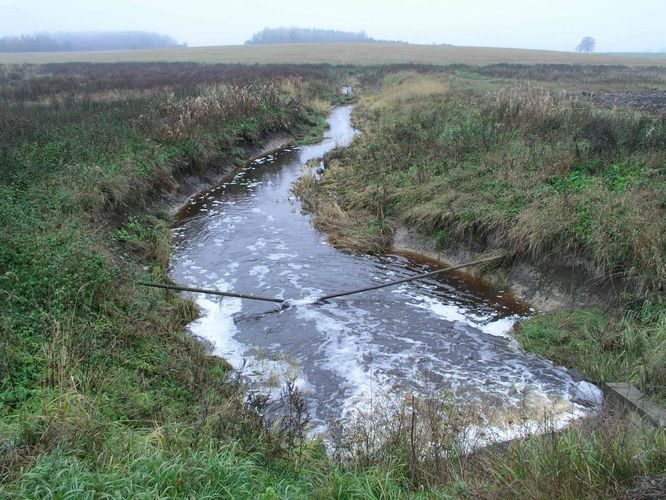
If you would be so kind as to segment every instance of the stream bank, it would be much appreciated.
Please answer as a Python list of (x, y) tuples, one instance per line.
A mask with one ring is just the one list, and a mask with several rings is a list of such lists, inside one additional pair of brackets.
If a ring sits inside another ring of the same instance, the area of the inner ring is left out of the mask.
[(166, 209), (170, 216), (178, 217), (180, 212), (187, 209), (186, 203), (211, 187), (217, 186), (239, 169), (249, 164), (257, 158), (273, 153), (287, 146), (295, 141), (295, 136), (283, 133), (271, 134), (257, 142), (261, 145), (249, 145), (243, 148), (243, 157), (242, 164), (234, 163), (229, 160), (213, 167), (212, 165), (200, 172), (184, 174), (177, 179), (177, 188), (173, 191), (165, 193), (156, 201), (155, 207)]
[[(515, 259), (508, 265), (465, 269), (473, 276), (482, 278), (497, 289), (506, 289), (539, 312), (551, 312), (561, 309), (568, 309), (586, 307), (602, 307), (619, 301), (617, 290), (612, 283), (605, 283), (602, 276), (592, 273), (584, 263), (575, 264), (563, 262), (558, 263), (554, 262), (549, 266), (543, 264), (539, 266), (526, 260)], [(394, 233), (390, 252), (410, 252), (430, 258), (445, 266), (455, 266), (472, 260), (489, 249), (481, 243), (470, 240), (457, 242), (444, 247), (439, 246), (433, 238), (405, 226), (399, 226)]]
[(392, 249), (416, 251), (455, 265), (493, 250), (511, 257), (502, 267), (479, 270), (501, 290), (511, 289), (540, 312), (517, 323), (514, 335), (525, 349), (565, 366), (575, 368), (586, 377), (597, 382), (628, 381), (652, 398), (666, 399), (666, 304), (663, 293), (666, 280), (666, 207), (663, 203), (663, 130), (658, 117), (645, 114), (620, 114), (569, 99), (546, 88), (499, 87), (495, 93), (453, 90), (445, 77), (405, 72), (386, 79), (376, 92), (360, 100), (354, 118), (364, 133), (349, 148), (329, 154), (324, 172), (317, 178), (303, 178), (296, 188), (316, 227), (328, 234), (331, 243), (342, 248), (379, 255)]
[(330, 128), (323, 142), (298, 148), (289, 147), (254, 160), (231, 179), (191, 199), (174, 230), (175, 245), (170, 268), (171, 278), (181, 285), (273, 297), (289, 301), (291, 308), (275, 311), (262, 304), (226, 298), (195, 297), (203, 315), (189, 326), (191, 333), (207, 342), (213, 353), (227, 359), (253, 390), (274, 401), (281, 386), (291, 382), (304, 394), (314, 425), (325, 433), (329, 422), (342, 422), (380, 407), (391, 408), (406, 394), (451, 403), (475, 423), (475, 439), (484, 443), (507, 439), (535, 431), (546, 414), (550, 425), (559, 429), (575, 419), (595, 413), (601, 396), (594, 386), (571, 377), (567, 371), (542, 358), (520, 352), (508, 333), (516, 320), (528, 312), (523, 303), (461, 274), (452, 274), (315, 305), (315, 299), (327, 293), (415, 276), (430, 268), (432, 264), (395, 255), (354, 255), (332, 248), (326, 236), (315, 230), (291, 190), (310, 162), (334, 149), (349, 146), (356, 133), (351, 126), (351, 105), (334, 109), (329, 118)]

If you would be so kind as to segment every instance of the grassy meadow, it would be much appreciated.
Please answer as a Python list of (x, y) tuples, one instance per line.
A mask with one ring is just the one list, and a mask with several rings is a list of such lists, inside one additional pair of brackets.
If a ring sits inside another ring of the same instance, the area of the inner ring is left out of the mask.
[(0, 64), (42, 64), (72, 62), (112, 63), (125, 62), (193, 62), (205, 64), (321, 64), (374, 66), (396, 64), (449, 65), (455, 64), (484, 65), (508, 63), (526, 65), (535, 64), (620, 65), (634, 67), (665, 66), (666, 59), (658, 54), (637, 56), (632, 54), (582, 54), (570, 52), (480, 47), (467, 47), (424, 45), (368, 43), (359, 44), (349, 43), (327, 44), (287, 44), (180, 48), (147, 50), (92, 52), (28, 53), (0, 53)]
[[(664, 70), (649, 68), (550, 66), (426, 67), (242, 66), (124, 62), (115, 64), (0, 65), (0, 349), (0, 498), (457, 498), (462, 497), (587, 498), (645, 494), (666, 467), (664, 432), (635, 433), (623, 422), (604, 415), (560, 432), (548, 432), (502, 448), (460, 454), (460, 423), (445, 402), (414, 402), (337, 430), (332, 454), (305, 436), (307, 423), (300, 394), (289, 387), (282, 389), (282, 417), (261, 418), (266, 402), (245, 390), (223, 359), (212, 357), (184, 328), (198, 314), (192, 303), (171, 294), (136, 286), (142, 280), (166, 281), (172, 219), (158, 201), (163, 194), (176, 192), (184, 176), (230, 171), (275, 132), (305, 139), (321, 135), (325, 114), (341, 85), (351, 83), (364, 95), (355, 118), (364, 135), (349, 151), (336, 155), (319, 185), (309, 187), (353, 225), (334, 229), (383, 248), (388, 228), (405, 218), (444, 242), (474, 230), (505, 238), (501, 243), (536, 258), (555, 249), (589, 258), (602, 270), (627, 273), (641, 301), (622, 317), (590, 310), (533, 319), (522, 326), (519, 335), (528, 348), (576, 366), (596, 379), (623, 377), (658, 395), (663, 394), (664, 306), (656, 299), (663, 274), (664, 115), (603, 109), (540, 89), (571, 85), (575, 92), (664, 88)], [(588, 360), (576, 352), (579, 344), (599, 351)], [(535, 80), (540, 87), (518, 85), (515, 80)]]

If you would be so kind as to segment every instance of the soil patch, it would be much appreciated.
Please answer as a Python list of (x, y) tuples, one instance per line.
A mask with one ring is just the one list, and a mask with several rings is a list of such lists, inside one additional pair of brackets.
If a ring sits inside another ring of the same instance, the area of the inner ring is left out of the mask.
[(662, 113), (666, 112), (666, 90), (648, 90), (650, 91), (624, 92), (609, 92), (594, 96), (591, 100), (598, 106), (608, 108), (619, 107), (617, 106), (633, 108), (637, 110), (655, 113)]

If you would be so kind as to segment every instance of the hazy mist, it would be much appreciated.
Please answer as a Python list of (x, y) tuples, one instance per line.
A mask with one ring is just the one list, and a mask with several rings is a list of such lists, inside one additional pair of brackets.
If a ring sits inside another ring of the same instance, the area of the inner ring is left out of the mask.
[(164, 33), (192, 46), (241, 44), (262, 28), (285, 26), (310, 27), (366, 32), (375, 39), (403, 40), (415, 43), (448, 43), (459, 45), (513, 47), (572, 51), (585, 34), (597, 39), (597, 52), (666, 51), (666, 0), (621, 1), (617, 0), (509, 0), (505, 1), (483, 0), (462, 2), (458, 0), (337, 0), (329, 2), (315, 2), (311, 0), (122, 0), (0, 0), (0, 36), (28, 34), (37, 32), (135, 30)]

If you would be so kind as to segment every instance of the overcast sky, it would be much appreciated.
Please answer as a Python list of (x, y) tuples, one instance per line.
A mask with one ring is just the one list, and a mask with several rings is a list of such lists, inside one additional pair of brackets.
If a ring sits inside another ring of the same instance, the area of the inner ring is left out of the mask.
[(382, 39), (398, 39), (416, 43), (449, 43), (457, 45), (511, 47), (562, 50), (573, 50), (583, 36), (589, 35), (597, 39), (597, 51), (666, 51), (666, 0), (358, 0), (332, 0), (323, 2), (314, 0), (0, 0), (0, 37), (45, 31), (125, 30), (145, 30), (168, 34), (191, 46), (241, 44), (255, 32), (265, 27), (291, 26), (328, 28), (357, 31), (364, 30), (372, 37)]

